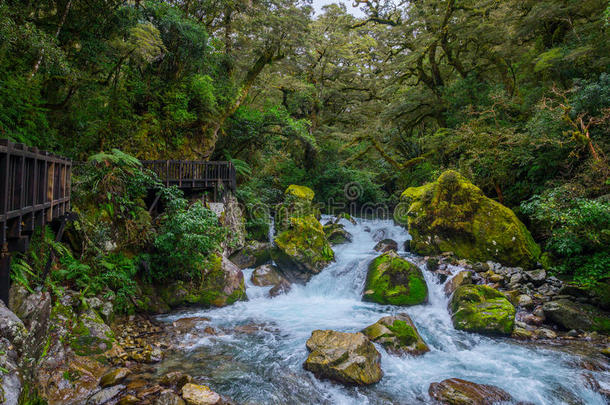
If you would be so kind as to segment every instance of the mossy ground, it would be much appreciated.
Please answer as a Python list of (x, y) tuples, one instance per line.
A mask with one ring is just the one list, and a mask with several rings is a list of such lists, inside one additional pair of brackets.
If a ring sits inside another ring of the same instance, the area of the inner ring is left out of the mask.
[(378, 257), (370, 264), (366, 282), (364, 300), (375, 302), (382, 304), (387, 304), (404, 306), (417, 305), (427, 301), (428, 293), (428, 289), (421, 270), (416, 266), (403, 259), (391, 252), (389, 252)]
[(436, 254), (443, 252), (452, 252), (459, 257), (475, 261), (493, 260), (508, 265), (529, 268), (536, 263), (540, 255), (540, 249), (525, 226), (521, 223), (510, 209), (486, 197), (481, 190), (454, 171), (445, 171), (436, 182), (405, 190), (401, 197), (401, 209), (395, 211), (395, 219), (402, 224), (407, 224), (412, 237), (411, 248), (414, 252), (427, 255)]

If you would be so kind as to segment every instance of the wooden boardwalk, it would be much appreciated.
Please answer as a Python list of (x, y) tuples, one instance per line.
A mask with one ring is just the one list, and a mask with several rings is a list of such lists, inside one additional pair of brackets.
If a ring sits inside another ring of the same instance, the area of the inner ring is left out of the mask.
[(195, 161), (173, 160), (146, 160), (141, 162), (145, 168), (155, 172), (165, 186), (176, 186), (182, 189), (205, 190), (220, 189), (235, 191), (236, 187), (236, 178), (235, 167), (231, 162), (223, 161)]
[(36, 227), (42, 226), (62, 217), (70, 210), (70, 200), (72, 161), (62, 157), (21, 144), (14, 143), (0, 138), (0, 298), (6, 302), (8, 298), (8, 293), (10, 277), (9, 271), (10, 251), (25, 251), (31, 235)]

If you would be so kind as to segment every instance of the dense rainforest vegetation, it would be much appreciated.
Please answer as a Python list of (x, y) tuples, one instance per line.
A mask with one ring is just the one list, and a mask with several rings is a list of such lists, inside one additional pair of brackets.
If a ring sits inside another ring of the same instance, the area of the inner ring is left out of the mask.
[[(120, 233), (121, 250), (149, 254), (149, 261), (162, 261), (164, 271), (146, 275), (162, 281), (177, 262), (197, 267), (198, 256), (213, 251), (225, 237), (202, 206), (189, 207), (173, 190), (163, 190), (170, 219), (153, 224), (139, 201), (155, 179), (139, 170), (133, 157), (232, 160), (239, 171), (238, 199), (247, 206), (277, 203), (288, 184), (311, 186), (320, 202), (347, 203), (345, 184), (358, 184), (357, 203), (397, 204), (402, 190), (436, 179), (444, 169), (455, 169), (496, 200), (513, 209), (529, 227), (545, 252), (543, 264), (557, 273), (587, 284), (608, 276), (610, 265), (610, 91), (610, 4), (605, 0), (491, 0), (355, 1), (366, 17), (356, 18), (339, 5), (329, 5), (317, 16), (307, 0), (135, 0), (61, 0), (19, 1), (3, 0), (0, 4), (0, 136), (53, 151), (83, 161), (94, 155), (77, 176), (75, 203), (87, 214), (78, 226), (91, 226), (87, 234)], [(67, 253), (62, 259), (64, 270), (54, 276), (93, 290), (109, 286), (127, 298), (135, 269), (134, 260), (120, 254), (105, 255), (87, 250), (90, 244), (81, 242), (80, 260)], [(247, 224), (252, 238), (266, 238), (266, 217), (252, 211)], [(17, 266), (23, 279), (33, 271), (30, 265)]]

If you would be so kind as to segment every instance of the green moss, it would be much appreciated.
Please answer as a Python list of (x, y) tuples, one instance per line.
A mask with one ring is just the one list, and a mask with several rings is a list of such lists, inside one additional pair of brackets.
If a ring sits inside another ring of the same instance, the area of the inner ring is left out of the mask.
[(369, 266), (365, 288), (364, 300), (378, 303), (404, 306), (417, 305), (427, 301), (428, 291), (422, 272), (418, 267), (401, 258), (393, 252), (388, 252), (374, 259)]
[(285, 196), (291, 196), (309, 201), (312, 201), (315, 195), (314, 191), (308, 187), (304, 186), (294, 185), (290, 185), (285, 191)]
[(311, 215), (317, 218), (320, 216), (319, 209), (313, 206), (312, 201), (315, 195), (313, 191), (307, 187), (295, 185), (291, 185), (286, 190), (284, 194), (284, 200), (282, 204), (278, 206), (276, 214), (276, 226), (279, 232), (289, 228), (291, 218), (300, 217), (305, 217)]
[(484, 196), (481, 190), (454, 171), (445, 171), (436, 182), (419, 187), (406, 189), (402, 194), (400, 208), (395, 211), (395, 219), (401, 223), (406, 224), (412, 237), (411, 248), (416, 253), (430, 255), (446, 252), (453, 252), (458, 257), (474, 261), (492, 260), (508, 265), (531, 267), (536, 263), (540, 254), (540, 249), (524, 225), (519, 221), (511, 210)]
[(450, 308), (452, 315), (453, 324), (456, 329), (486, 334), (497, 334), (510, 335), (514, 327), (515, 309), (502, 293), (490, 287), (482, 285), (465, 285), (457, 288), (452, 297), (450, 304)]
[(283, 232), (275, 238), (276, 246), (285, 254), (291, 258), (298, 261), (304, 262), (314, 268), (320, 269), (334, 259), (334, 253), (327, 239), (322, 226), (316, 218), (311, 215), (303, 217), (293, 217), (290, 221), (290, 229)]
[(395, 320), (392, 325), (387, 326), (394, 334), (399, 340), (401, 344), (407, 346), (412, 344), (418, 340), (418, 336), (414, 329), (410, 326), (404, 321), (400, 320)]

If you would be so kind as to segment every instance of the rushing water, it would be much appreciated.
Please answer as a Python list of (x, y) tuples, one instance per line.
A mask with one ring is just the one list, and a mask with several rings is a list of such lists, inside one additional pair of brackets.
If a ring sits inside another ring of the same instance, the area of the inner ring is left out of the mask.
[[(182, 350), (168, 357), (160, 366), (159, 374), (173, 369), (186, 371), (218, 392), (244, 404), (408, 404), (431, 403), (427, 392), (430, 383), (453, 377), (499, 386), (519, 400), (539, 404), (605, 404), (606, 400), (586, 387), (583, 370), (575, 365), (579, 359), (563, 351), (531, 345), (523, 345), (508, 339), (486, 337), (453, 330), (443, 287), (432, 273), (424, 271), (430, 292), (429, 302), (425, 305), (403, 308), (361, 302), (361, 297), (368, 263), (379, 254), (372, 249), (377, 241), (385, 237), (393, 238), (402, 247), (409, 236), (404, 230), (388, 221), (359, 220), (356, 226), (343, 221), (354, 238), (353, 242), (335, 247), (336, 261), (316, 276), (305, 286), (294, 286), (289, 294), (271, 298), (266, 297), (269, 287), (255, 287), (249, 281), (252, 270), (244, 270), (249, 301), (218, 309), (185, 311), (160, 318), (165, 321), (194, 316), (209, 317), (210, 321), (197, 325), (198, 330), (210, 325), (219, 332), (218, 337), (199, 333), (187, 334), (181, 344)], [(380, 317), (406, 311), (412, 318), (431, 351), (421, 357), (399, 357), (390, 355), (379, 345), (384, 376), (380, 383), (367, 387), (347, 387), (327, 381), (320, 381), (301, 367), (307, 356), (305, 343), (314, 329), (330, 329), (348, 332), (358, 331), (377, 321)], [(602, 372), (593, 372), (604, 388), (610, 387), (610, 374)], [(418, 258), (399, 252), (408, 259), (417, 262)]]

